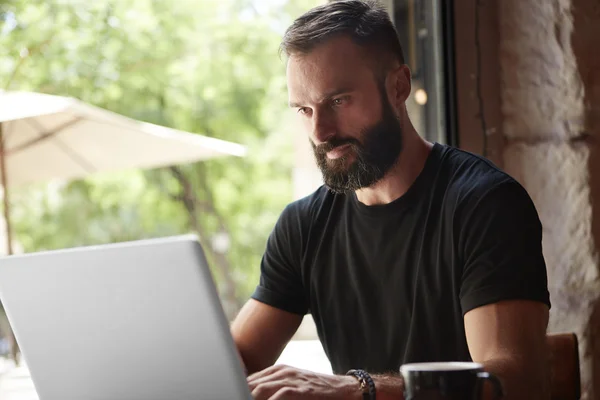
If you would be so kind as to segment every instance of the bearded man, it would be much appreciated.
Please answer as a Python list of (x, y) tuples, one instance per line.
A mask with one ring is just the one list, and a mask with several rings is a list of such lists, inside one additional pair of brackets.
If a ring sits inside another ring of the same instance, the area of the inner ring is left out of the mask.
[[(286, 57), (289, 104), (298, 114), (299, 123), (310, 141), (325, 184), (309, 196), (286, 206), (269, 238), (261, 265), (260, 284), (232, 325), (232, 333), (247, 371), (249, 384), (255, 399), (402, 399), (403, 383), (397, 371), (403, 363), (435, 361), (477, 361), (502, 381), (507, 399), (548, 399), (548, 376), (545, 338), (550, 304), (545, 263), (542, 253), (542, 227), (533, 203), (522, 186), (487, 160), (452, 147), (424, 140), (412, 126), (405, 103), (411, 91), (411, 79), (395, 29), (385, 9), (374, 1), (334, 1), (306, 12), (287, 29), (281, 47)], [(320, 340), (336, 374), (331, 376), (273, 365), (307, 313), (314, 318)], [(364, 388), (365, 376), (373, 387)]]

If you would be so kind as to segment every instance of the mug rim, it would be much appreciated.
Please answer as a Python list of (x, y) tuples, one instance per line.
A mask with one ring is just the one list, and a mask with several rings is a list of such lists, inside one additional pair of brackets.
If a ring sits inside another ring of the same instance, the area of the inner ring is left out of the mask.
[(418, 363), (409, 363), (405, 364), (400, 367), (400, 373), (409, 372), (455, 372), (466, 371), (483, 370), (483, 365), (475, 362), (420, 362)]

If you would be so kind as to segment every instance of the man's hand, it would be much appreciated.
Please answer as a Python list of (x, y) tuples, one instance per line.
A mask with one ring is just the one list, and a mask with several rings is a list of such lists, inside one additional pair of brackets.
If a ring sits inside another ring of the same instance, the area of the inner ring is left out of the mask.
[(248, 384), (255, 400), (293, 400), (316, 399), (361, 399), (362, 395), (357, 380), (351, 376), (334, 376), (315, 373), (281, 365), (275, 365), (248, 377)]

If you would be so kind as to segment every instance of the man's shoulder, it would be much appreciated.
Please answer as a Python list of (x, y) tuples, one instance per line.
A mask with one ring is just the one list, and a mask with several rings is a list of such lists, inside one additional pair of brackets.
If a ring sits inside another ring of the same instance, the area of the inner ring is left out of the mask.
[(484, 157), (459, 149), (447, 146), (445, 157), (445, 168), (448, 173), (448, 186), (447, 193), (452, 203), (458, 207), (457, 212), (473, 213), (477, 209), (482, 209), (480, 205), (485, 204), (485, 208), (513, 208), (528, 208), (535, 211), (535, 207), (526, 189), (516, 179)]
[(458, 198), (455, 199), (461, 202), (467, 201), (470, 202), (475, 201), (495, 191), (505, 187), (516, 187), (524, 190), (517, 180), (487, 159), (483, 157), (464, 150), (449, 146), (445, 146), (445, 151), (443, 157), (443, 164), (442, 168), (448, 180), (448, 190)]
[(310, 194), (303, 197), (292, 202), (287, 205), (282, 213), (282, 218), (287, 219), (297, 219), (300, 221), (311, 221), (325, 205), (331, 203), (335, 195), (324, 184)]

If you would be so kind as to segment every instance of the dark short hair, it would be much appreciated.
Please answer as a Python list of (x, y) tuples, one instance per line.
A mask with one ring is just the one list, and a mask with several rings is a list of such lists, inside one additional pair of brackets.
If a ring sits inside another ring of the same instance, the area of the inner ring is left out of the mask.
[(299, 53), (304, 54), (308, 53), (316, 46), (334, 37), (347, 35), (357, 44), (370, 51), (375, 51), (381, 56), (391, 57), (403, 64), (405, 63), (403, 51), (396, 29), (386, 10), (377, 0), (338, 0), (313, 8), (295, 20), (285, 33), (279, 51), (287, 56)]

